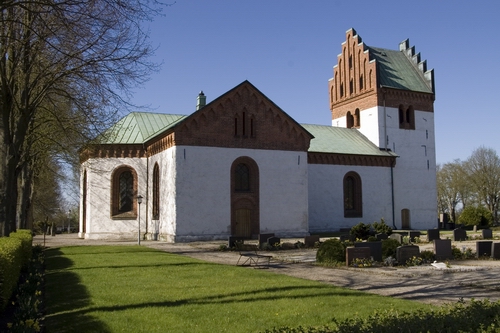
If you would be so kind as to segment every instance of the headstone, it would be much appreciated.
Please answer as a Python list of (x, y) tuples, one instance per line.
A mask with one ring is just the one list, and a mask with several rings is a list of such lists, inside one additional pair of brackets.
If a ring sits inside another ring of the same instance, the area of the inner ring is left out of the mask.
[(408, 260), (415, 256), (419, 256), (420, 255), (420, 251), (419, 246), (413, 245), (407, 245), (403, 246), (397, 247), (396, 252), (396, 259), (399, 265), (405, 265)]
[(309, 236), (306, 236), (304, 239), (304, 243), (306, 247), (314, 247), (316, 243), (320, 241), (320, 236), (318, 235), (313, 235)]
[(436, 259), (437, 260), (442, 260), (453, 259), (452, 247), (451, 240), (449, 239), (435, 239), (434, 242), (434, 251)]
[(439, 240), (440, 238), (440, 233), (439, 229), (431, 229), (427, 230), (427, 238), (428, 242), (431, 242), (435, 240)]
[(476, 254), (477, 258), (488, 256), (489, 257), (491, 256), (491, 252), (493, 241), (477, 241), (476, 244)]
[(456, 241), (463, 241), (467, 240), (467, 236), (466, 231), (465, 229), (458, 228), (453, 230), (453, 240)]
[(493, 233), (491, 229), (483, 229), (482, 232), (482, 238), (485, 239), (492, 239), (493, 237)]
[(236, 242), (240, 242), (243, 243), (245, 238), (242, 237), (230, 236), (228, 238), (228, 246), (229, 248), (233, 248), (236, 247)]
[(271, 246), (275, 246), (275, 245), (280, 243), (281, 241), (279, 237), (269, 237), (267, 240), (267, 244), (269, 244)]
[(393, 233), (388, 237), (391, 239), (395, 239), (401, 244), (402, 244), (402, 240), (403, 236), (401, 234), (397, 233)]
[(376, 242), (360, 242), (354, 243), (355, 248), (362, 247), (366, 247), (370, 248), (371, 257), (376, 261), (378, 262), (382, 262), (382, 244), (381, 240)]
[(408, 234), (409, 237), (411, 242), (414, 242), (416, 237), (420, 237), (421, 235), (420, 231), (409, 231)]
[(375, 237), (379, 240), (381, 240), (388, 239), (388, 235), (384, 233), (380, 233), (382, 234), (376, 234)]
[(351, 239), (351, 235), (349, 234), (341, 234), (339, 238), (341, 242), (350, 241)]
[(355, 259), (370, 259), (371, 257), (370, 247), (347, 247), (346, 250), (346, 264), (347, 266), (351, 265), (352, 261)]
[(493, 242), (491, 248), (491, 258), (496, 259), (500, 259), (500, 243), (496, 242)]
[(274, 237), (274, 233), (270, 233), (266, 234), (259, 234), (258, 237), (259, 246), (262, 246), (260, 245), (265, 244), (270, 237)]

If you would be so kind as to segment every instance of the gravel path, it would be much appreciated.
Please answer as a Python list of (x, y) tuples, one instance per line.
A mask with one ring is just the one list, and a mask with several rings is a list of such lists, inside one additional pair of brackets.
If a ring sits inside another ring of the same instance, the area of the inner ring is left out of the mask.
[[(500, 300), (500, 261), (486, 260), (452, 261), (451, 268), (439, 270), (429, 265), (406, 268), (384, 267), (360, 268), (325, 268), (314, 264), (316, 251), (312, 249), (301, 249), (299, 250), (273, 251), (265, 253), (273, 256), (268, 271), (272, 273), (283, 274), (299, 278), (319, 281), (337, 286), (348, 288), (381, 295), (402, 298), (437, 305), (453, 302), (460, 300), (481, 299)], [(206, 261), (235, 266), (239, 258), (239, 253), (230, 251), (216, 251), (224, 241), (183, 243), (169, 243), (154, 241), (142, 241), (141, 245)], [(76, 234), (60, 234), (53, 237), (47, 236), (44, 244), (49, 247), (55, 247), (75, 245), (136, 245), (138, 242), (126, 241), (102, 241), (78, 239)], [(43, 244), (43, 236), (35, 236), (34, 244)], [(461, 242), (459, 246), (475, 247), (474, 242)], [(421, 249), (428, 249), (429, 245), (424, 245)], [(249, 267), (243, 269), (255, 269)]]

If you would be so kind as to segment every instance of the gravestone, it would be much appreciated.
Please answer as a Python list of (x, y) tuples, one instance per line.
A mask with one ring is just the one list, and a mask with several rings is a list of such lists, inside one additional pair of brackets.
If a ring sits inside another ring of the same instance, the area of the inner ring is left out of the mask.
[(486, 256), (490, 257), (491, 256), (491, 252), (493, 241), (477, 241), (476, 244), (476, 257), (478, 258)]
[(274, 237), (274, 233), (269, 233), (267, 234), (259, 234), (258, 237), (259, 247), (263, 244), (265, 244), (270, 237)]
[(350, 234), (341, 234), (339, 238), (341, 242), (350, 241), (352, 237), (351, 236)]
[(379, 241), (386, 239), (388, 239), (388, 235), (384, 233), (380, 233), (382, 234), (377, 234), (374, 236), (378, 239), (376, 240), (381, 240)]
[(371, 257), (373, 257), (373, 261), (374, 260), (378, 262), (382, 262), (382, 244), (381, 240), (376, 242), (360, 242), (354, 243), (355, 248), (362, 247), (366, 247), (370, 248)]
[(427, 238), (428, 242), (431, 242), (435, 240), (439, 240), (440, 238), (440, 233), (439, 229), (431, 229), (427, 230)]
[(496, 259), (500, 259), (500, 243), (496, 242), (493, 242), (491, 248), (491, 258)]
[(398, 233), (394, 233), (389, 236), (390, 239), (396, 239), (401, 245), (402, 243), (403, 235), (402, 235)]
[(463, 241), (467, 240), (467, 237), (466, 230), (459, 228), (453, 230), (453, 240), (456, 241)]
[(482, 232), (482, 238), (485, 239), (492, 239), (493, 237), (493, 233), (491, 229), (483, 229)]
[(316, 243), (320, 241), (320, 236), (318, 235), (313, 235), (309, 236), (306, 236), (304, 239), (304, 243), (306, 247), (314, 247)]
[(271, 246), (275, 246), (275, 245), (280, 243), (281, 241), (279, 237), (269, 237), (267, 240), (267, 244)]
[(421, 235), (420, 231), (409, 231), (408, 234), (409, 237), (411, 242), (414, 242), (416, 237), (420, 237)]
[(347, 247), (346, 250), (346, 264), (347, 266), (351, 265), (352, 261), (355, 259), (370, 259), (371, 257), (370, 247)]
[(408, 260), (415, 256), (419, 256), (420, 255), (420, 251), (419, 246), (413, 245), (403, 245), (405, 246), (401, 246), (397, 247), (396, 252), (396, 259), (399, 265), (405, 265)]
[(228, 239), (228, 247), (231, 248), (237, 247), (236, 246), (236, 242), (240, 242), (243, 243), (245, 239), (244, 237), (229, 236)]
[(442, 260), (453, 259), (452, 247), (450, 239), (435, 239), (434, 242), (434, 251), (436, 259), (437, 260)]

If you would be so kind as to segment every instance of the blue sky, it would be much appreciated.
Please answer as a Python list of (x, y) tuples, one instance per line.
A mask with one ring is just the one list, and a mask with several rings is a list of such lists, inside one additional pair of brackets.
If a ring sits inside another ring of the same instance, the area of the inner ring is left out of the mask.
[(328, 103), (328, 81), (331, 77), (347, 30), (353, 27), (367, 45), (397, 50), (400, 42), (408, 38), (410, 42), (427, 62), (428, 68), (434, 68), (436, 87), (435, 116), (437, 163), (444, 163), (469, 157), (473, 150), (481, 146), (492, 148), (500, 155), (500, 109), (497, 97), (500, 92), (500, 68), (498, 64), (500, 32), (500, 2), (488, 0), (468, 1), (444, 0), (398, 1), (270, 0), (239, 1), (178, 0), (164, 11), (164, 15), (150, 24), (152, 44), (158, 46), (154, 60), (163, 64), (160, 72), (152, 76), (149, 82), (137, 90), (131, 100), (138, 105), (149, 105), (152, 111), (165, 113), (190, 114), (195, 110), (197, 94), (203, 90), (209, 102), (247, 79), (299, 123), (331, 125)]

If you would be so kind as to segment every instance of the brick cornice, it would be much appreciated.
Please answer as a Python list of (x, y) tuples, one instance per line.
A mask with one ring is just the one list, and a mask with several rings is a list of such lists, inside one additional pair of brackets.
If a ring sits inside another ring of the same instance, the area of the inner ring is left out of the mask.
[(137, 158), (146, 157), (146, 150), (142, 145), (138, 144), (122, 144), (120, 145), (97, 145), (88, 147), (84, 149), (80, 152), (80, 163), (84, 162), (90, 158)]
[(396, 157), (392, 156), (380, 156), (360, 155), (338, 154), (326, 153), (308, 152), (308, 164), (324, 164), (337, 165), (364, 166), (387, 167), (394, 167), (396, 163)]

